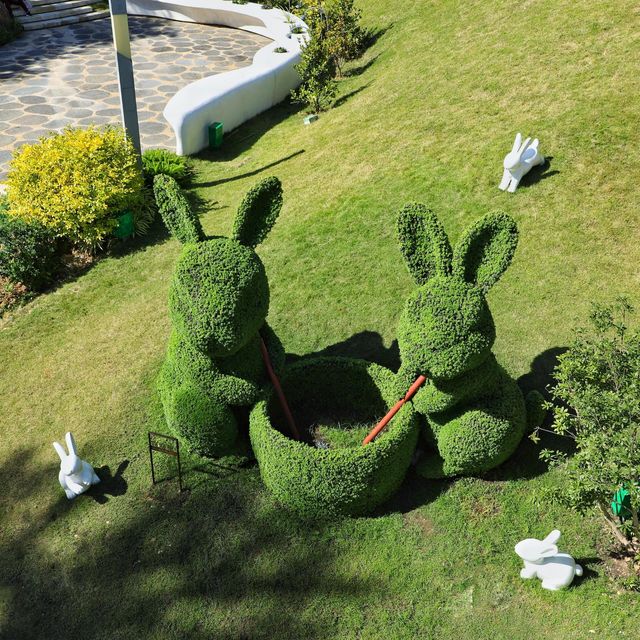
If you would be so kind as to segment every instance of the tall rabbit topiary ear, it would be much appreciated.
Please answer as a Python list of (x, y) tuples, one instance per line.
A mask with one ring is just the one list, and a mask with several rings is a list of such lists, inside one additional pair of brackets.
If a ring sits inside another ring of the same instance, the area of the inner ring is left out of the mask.
[(154, 177), (153, 186), (155, 199), (162, 218), (171, 235), (184, 244), (200, 242), (206, 238), (202, 229), (201, 224), (197, 216), (192, 210), (182, 190), (176, 181), (168, 175), (159, 174)]
[(425, 283), (433, 276), (439, 274), (448, 275), (451, 269), (452, 253), (450, 244), (443, 226), (434, 213), (425, 206), (418, 203), (412, 203), (404, 206), (398, 215), (397, 226), (401, 252), (407, 265), (409, 271), (419, 286)]
[(274, 224), (280, 212), (283, 202), (281, 181), (276, 177), (267, 177), (248, 191), (240, 205), (234, 221), (233, 238), (242, 245), (254, 248), (264, 240)]
[(461, 237), (455, 247), (453, 263), (453, 273), (466, 281), (477, 285), (486, 293), (498, 280), (510, 264), (516, 249), (518, 241), (518, 230), (515, 220), (509, 215), (502, 213), (485, 215), (469, 228)]

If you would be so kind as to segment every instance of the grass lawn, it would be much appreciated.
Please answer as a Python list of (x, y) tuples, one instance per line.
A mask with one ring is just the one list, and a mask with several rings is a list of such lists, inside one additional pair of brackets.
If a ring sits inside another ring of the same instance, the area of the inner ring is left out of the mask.
[[(102, 261), (83, 276), (38, 299), (1, 322), (0, 339), (0, 638), (10, 640), (55, 638), (334, 639), (524, 639), (638, 638), (639, 595), (622, 591), (608, 575), (613, 563), (605, 559), (608, 536), (594, 516), (581, 517), (535, 500), (541, 487), (556, 480), (538, 463), (535, 445), (526, 441), (511, 461), (485, 478), (428, 483), (410, 475), (398, 495), (374, 516), (309, 526), (282, 511), (262, 487), (256, 467), (239, 460), (185, 460), (187, 492), (179, 496), (174, 480), (151, 487), (146, 442), (147, 430), (166, 431), (154, 383), (168, 339), (167, 287), (180, 245), (156, 233), (151, 243)], [(229, 135), (222, 153), (200, 158), (194, 195), (210, 202), (202, 221), (207, 232), (228, 234), (241, 195), (260, 177), (278, 174), (285, 188), (285, 205), (277, 225), (259, 250), (270, 277), (272, 300), (269, 320), (290, 354), (326, 353), (356, 355), (397, 367), (396, 327), (404, 299), (413, 286), (396, 245), (394, 223), (399, 206), (412, 199), (426, 202), (440, 215), (452, 239), (481, 214), (504, 209), (518, 220), (522, 238), (513, 265), (489, 295), (498, 331), (495, 353), (525, 387), (545, 385), (556, 354), (569, 341), (571, 328), (585, 319), (591, 300), (609, 300), (622, 291), (640, 300), (638, 96), (640, 92), (638, 9), (625, 0), (493, 0), (370, 0), (361, 2), (365, 24), (381, 30), (378, 40), (342, 82), (340, 103), (309, 128), (289, 105), (274, 109)], [(570, 551), (585, 566), (585, 576), (568, 592), (551, 593), (521, 579), (513, 544), (527, 536), (542, 537), (555, 527), (562, 529), (561, 549)], [(71, 429), (81, 451), (108, 478), (95, 493), (69, 504), (57, 483), (57, 457), (50, 444)], [(498, 191), (502, 162), (517, 130), (538, 135), (551, 166), (533, 175), (513, 196)]]

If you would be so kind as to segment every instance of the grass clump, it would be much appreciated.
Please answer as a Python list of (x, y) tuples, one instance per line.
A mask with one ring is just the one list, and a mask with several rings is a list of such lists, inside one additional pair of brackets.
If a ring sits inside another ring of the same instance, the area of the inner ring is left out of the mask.
[(187, 186), (193, 177), (193, 168), (189, 159), (185, 156), (180, 156), (175, 153), (165, 149), (147, 149), (141, 156), (143, 171), (145, 179), (151, 186), (156, 175), (163, 175), (171, 177), (181, 186)]

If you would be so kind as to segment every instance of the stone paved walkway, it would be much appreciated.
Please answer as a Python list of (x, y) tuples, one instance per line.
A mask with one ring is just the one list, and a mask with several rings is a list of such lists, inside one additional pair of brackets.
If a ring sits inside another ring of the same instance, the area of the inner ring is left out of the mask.
[[(119, 100), (110, 19), (90, 22), (25, 33), (22, 37), (0, 49), (0, 182), (4, 179), (12, 151), (21, 144), (35, 141), (49, 131), (63, 129), (66, 125), (81, 126), (100, 124), (120, 124)], [(161, 113), (165, 105), (178, 89), (199, 78), (250, 64), (254, 54), (269, 42), (266, 38), (235, 29), (145, 17), (133, 17), (129, 19), (142, 144), (144, 148), (156, 147), (175, 148), (173, 132)]]

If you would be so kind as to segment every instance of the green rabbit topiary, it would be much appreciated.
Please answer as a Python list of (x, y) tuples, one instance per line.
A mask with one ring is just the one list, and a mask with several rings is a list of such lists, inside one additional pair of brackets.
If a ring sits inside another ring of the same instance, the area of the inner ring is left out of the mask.
[(422, 204), (409, 204), (404, 207), (398, 216), (398, 230), (401, 249), (409, 270), (419, 287), (408, 298), (399, 324), (398, 337), (402, 364), (397, 378), (403, 393), (419, 375), (426, 375), (427, 381), (414, 397), (414, 407), (424, 418), (425, 435), (434, 450), (418, 463), (418, 473), (430, 478), (480, 473), (501, 464), (514, 452), (527, 427), (527, 414), (531, 423), (541, 420), (542, 395), (533, 391), (525, 400), (519, 387), (497, 362), (491, 351), (495, 338), (495, 325), (484, 295), (509, 266), (517, 245), (518, 233), (515, 221), (506, 214), (485, 215), (465, 232), (453, 251), (442, 225), (435, 215)]
[(207, 238), (175, 181), (166, 175), (157, 175), (154, 180), (154, 190), (161, 214), (170, 232), (185, 244), (170, 283), (169, 310), (173, 327), (166, 358), (159, 377), (158, 386), (168, 426), (191, 450), (204, 455), (216, 457), (232, 453), (238, 436), (236, 407), (255, 405), (268, 381), (261, 354), (260, 339), (264, 339), (276, 371), (284, 364), (284, 350), (279, 340), (265, 322), (269, 305), (269, 286), (264, 266), (254, 249), (266, 236), (275, 222), (282, 205), (282, 189), (279, 179), (272, 177), (262, 181), (247, 193), (236, 215), (232, 238), (217, 237)]

